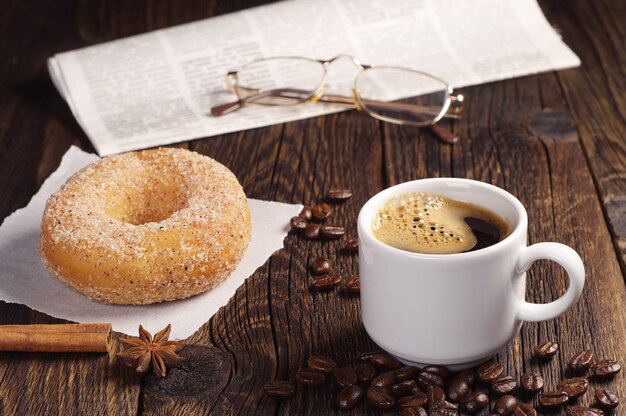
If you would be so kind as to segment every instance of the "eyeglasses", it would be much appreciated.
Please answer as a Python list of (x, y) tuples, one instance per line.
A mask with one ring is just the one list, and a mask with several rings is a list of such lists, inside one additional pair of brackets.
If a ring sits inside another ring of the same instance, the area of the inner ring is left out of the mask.
[[(212, 116), (222, 116), (249, 105), (278, 106), (288, 106), (307, 102), (333, 104), (356, 109), (380, 120), (401, 125), (428, 126), (442, 142), (455, 143), (459, 137), (435, 123), (445, 117), (458, 118), (462, 109), (463, 95), (452, 95), (453, 88), (444, 81), (427, 73), (401, 67), (364, 65), (352, 56), (340, 55), (329, 60), (317, 60), (301, 57), (278, 57), (261, 59), (250, 62), (237, 71), (229, 72), (225, 78), (229, 91), (237, 95), (237, 101), (216, 106), (211, 109)], [(340, 59), (349, 59), (359, 71), (352, 87), (352, 97), (326, 94), (329, 65)]]

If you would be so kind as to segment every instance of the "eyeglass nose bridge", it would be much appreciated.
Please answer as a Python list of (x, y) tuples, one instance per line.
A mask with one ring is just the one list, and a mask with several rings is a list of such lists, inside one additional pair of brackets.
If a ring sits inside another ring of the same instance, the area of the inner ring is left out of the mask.
[(326, 67), (327, 67), (334, 62), (338, 61), (339, 60), (348, 60), (354, 65), (358, 68), (362, 70), (367, 68), (370, 66), (362, 64), (359, 60), (354, 57), (350, 55), (344, 54), (340, 54), (328, 60), (320, 60), (321, 63)]

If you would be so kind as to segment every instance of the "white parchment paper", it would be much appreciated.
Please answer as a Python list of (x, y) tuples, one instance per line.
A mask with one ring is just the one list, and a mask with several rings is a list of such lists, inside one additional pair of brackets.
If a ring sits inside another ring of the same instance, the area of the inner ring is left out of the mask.
[(111, 322), (114, 330), (128, 334), (136, 334), (140, 324), (153, 333), (172, 323), (171, 339), (180, 339), (188, 337), (213, 316), (221, 306), (225, 305), (241, 284), (277, 250), (283, 248), (283, 241), (289, 229), (289, 219), (298, 214), (303, 206), (249, 199), (253, 228), (251, 241), (243, 260), (229, 278), (208, 292), (188, 299), (147, 306), (122, 306), (108, 305), (93, 301), (65, 285), (47, 271), (41, 262), (38, 253), (39, 230), (43, 211), (47, 198), (59, 189), (71, 175), (83, 167), (99, 158), (95, 155), (86, 153), (75, 147), (71, 147), (64, 156), (59, 167), (44, 183), (25, 208), (19, 209), (5, 219), (0, 229), (0, 301), (19, 303), (52, 316), (82, 323), (94, 322)]

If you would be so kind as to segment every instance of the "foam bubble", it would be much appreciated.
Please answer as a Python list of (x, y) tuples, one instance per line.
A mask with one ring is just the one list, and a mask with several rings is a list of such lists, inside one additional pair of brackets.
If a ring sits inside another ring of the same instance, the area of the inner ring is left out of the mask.
[(471, 229), (463, 219), (468, 216), (468, 207), (471, 207), (470, 213), (476, 210), (474, 206), (433, 194), (417, 192), (400, 195), (392, 198), (377, 212), (372, 221), (372, 230), (377, 239), (395, 248), (414, 252), (430, 254), (449, 254), (469, 251), (476, 245), (477, 241), (475, 236)]

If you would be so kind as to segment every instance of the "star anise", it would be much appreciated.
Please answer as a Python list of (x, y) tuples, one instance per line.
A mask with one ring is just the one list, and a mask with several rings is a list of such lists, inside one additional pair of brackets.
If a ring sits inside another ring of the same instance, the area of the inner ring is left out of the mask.
[(138, 373), (147, 373), (151, 367), (153, 371), (157, 376), (164, 377), (166, 374), (166, 368), (176, 366), (185, 359), (175, 353), (187, 344), (179, 341), (168, 341), (171, 328), (170, 323), (165, 328), (157, 333), (153, 338), (151, 334), (140, 325), (139, 328), (139, 337), (127, 338), (120, 338), (120, 341), (129, 348), (115, 355), (125, 364), (135, 368)]

